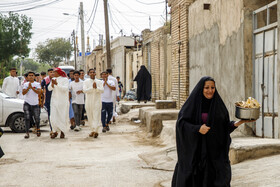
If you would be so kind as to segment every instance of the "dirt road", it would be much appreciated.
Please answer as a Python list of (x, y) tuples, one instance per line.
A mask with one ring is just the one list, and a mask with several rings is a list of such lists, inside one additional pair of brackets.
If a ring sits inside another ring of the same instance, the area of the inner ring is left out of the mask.
[(0, 186), (52, 186), (72, 186), (111, 187), (156, 186), (161, 182), (170, 178), (172, 172), (159, 170), (145, 169), (145, 162), (138, 157), (139, 154), (157, 149), (156, 146), (143, 143), (140, 137), (144, 133), (143, 129), (136, 124), (134, 125), (127, 120), (122, 118), (118, 124), (111, 126), (111, 131), (100, 135), (98, 139), (88, 138), (89, 129), (86, 125), (80, 132), (69, 131), (66, 135), (66, 139), (58, 139), (53, 140), (49, 138), (49, 134), (48, 127), (42, 127), (44, 131), (39, 139), (35, 134), (31, 134), (31, 138), (27, 140), (23, 138), (24, 134), (17, 134), (9, 132), (9, 128), (3, 128), (7, 131), (0, 140), (0, 144), (6, 154), (0, 161)]

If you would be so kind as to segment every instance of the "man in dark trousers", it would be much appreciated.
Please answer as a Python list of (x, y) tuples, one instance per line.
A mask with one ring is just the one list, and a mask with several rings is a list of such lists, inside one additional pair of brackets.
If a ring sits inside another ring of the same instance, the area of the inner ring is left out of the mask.
[(48, 114), (48, 118), (51, 132), (52, 135), (52, 127), (50, 121), (50, 103), (51, 99), (52, 91), (49, 91), (48, 88), (49, 84), (50, 84), (52, 79), (54, 75), (53, 69), (48, 69), (48, 76), (43, 79), (41, 84), (41, 88), (42, 87), (45, 98), (44, 99), (44, 105), (46, 109)]
[(144, 101), (145, 103), (151, 99), (151, 89), (152, 81), (151, 76), (149, 72), (144, 65), (142, 65), (135, 78), (134, 81), (137, 81), (137, 99), (140, 104), (140, 101)]

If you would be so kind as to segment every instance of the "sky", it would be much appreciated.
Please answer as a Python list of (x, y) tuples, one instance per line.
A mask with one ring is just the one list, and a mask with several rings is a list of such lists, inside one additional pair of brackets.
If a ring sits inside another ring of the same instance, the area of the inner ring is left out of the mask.
[[(79, 12), (80, 2), (83, 2), (84, 14), (84, 25), (85, 37), (89, 36), (91, 49), (94, 44), (93, 39), (97, 45), (98, 43), (99, 34), (103, 34), (103, 38), (105, 39), (104, 8), (103, 0), (0, 0), (0, 13), (5, 13), (8, 11), (14, 11), (20, 14), (24, 14), (33, 19), (33, 26), (31, 32), (33, 33), (30, 46), (31, 50), (30, 56), (34, 56), (34, 52), (36, 47), (39, 42), (44, 42), (48, 39), (53, 39), (58, 37), (69, 38), (74, 29), (79, 38), (78, 44), (80, 45), (81, 33), (81, 22), (78, 18)], [(165, 20), (165, 0), (108, 0), (110, 35), (114, 38), (121, 35), (120, 30), (123, 30), (123, 34), (128, 36), (132, 34), (132, 33), (140, 35), (143, 29), (150, 28), (149, 17), (151, 18), (151, 30), (155, 30), (163, 25)], [(66, 13), (70, 15), (64, 15), (63, 13)]]

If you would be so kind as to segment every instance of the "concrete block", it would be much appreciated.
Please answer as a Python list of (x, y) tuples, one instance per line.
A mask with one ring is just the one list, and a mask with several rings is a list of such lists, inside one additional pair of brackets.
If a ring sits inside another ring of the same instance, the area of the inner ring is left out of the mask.
[(147, 132), (151, 132), (153, 137), (158, 136), (161, 132), (163, 127), (162, 125), (162, 121), (165, 120), (177, 120), (179, 110), (173, 109), (164, 109), (158, 110), (153, 107), (154, 108), (150, 108), (149, 107), (145, 108), (141, 108), (139, 111), (139, 118), (144, 125), (146, 125), (147, 131)]
[(149, 111), (155, 110), (155, 107), (142, 107), (144, 108), (140, 108), (139, 111), (139, 120), (141, 120), (142, 124), (146, 124), (146, 115), (148, 114), (148, 110)]
[(155, 101), (156, 109), (170, 109), (174, 108), (175, 110), (176, 106), (176, 101), (170, 100), (157, 100)]
[(129, 112), (131, 108), (131, 105), (128, 105), (124, 103), (124, 104), (121, 105), (120, 110), (122, 114), (125, 114)]
[(280, 152), (280, 140), (278, 139), (257, 138), (255, 137), (248, 137), (244, 138), (234, 138), (232, 139), (232, 143), (230, 148), (229, 157), (232, 165), (249, 159), (255, 159), (275, 154), (279, 154)]

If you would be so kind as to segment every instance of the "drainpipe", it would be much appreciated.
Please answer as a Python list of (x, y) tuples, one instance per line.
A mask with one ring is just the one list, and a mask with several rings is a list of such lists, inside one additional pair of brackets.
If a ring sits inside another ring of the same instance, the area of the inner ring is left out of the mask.
[(180, 61), (181, 47), (182, 43), (180, 40), (177, 44), (179, 45), (178, 54), (179, 52), (178, 61), (178, 105), (180, 109), (180, 83), (181, 85), (180, 76)]
[(276, 38), (275, 33), (275, 28), (273, 31), (273, 74), (272, 72), (273, 80), (273, 84), (272, 89), (273, 87), (272, 98), (272, 137), (274, 140), (275, 136), (275, 114), (274, 107), (275, 87), (275, 76), (274, 78), (275, 74), (274, 72), (275, 70), (275, 36)]

